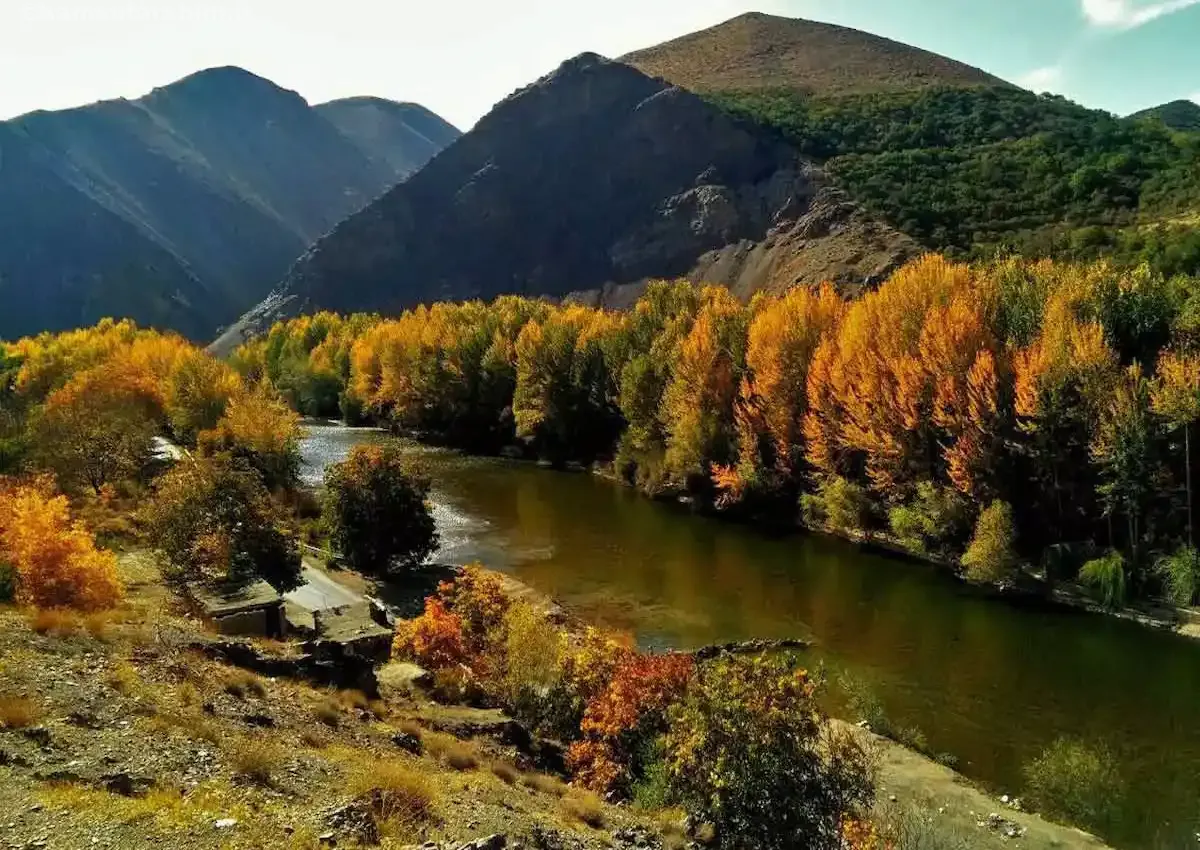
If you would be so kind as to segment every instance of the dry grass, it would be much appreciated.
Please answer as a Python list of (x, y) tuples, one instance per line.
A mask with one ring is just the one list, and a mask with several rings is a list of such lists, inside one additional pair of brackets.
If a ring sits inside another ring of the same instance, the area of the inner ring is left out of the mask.
[(321, 749), (327, 746), (329, 742), (328, 736), (316, 729), (307, 729), (302, 732), (300, 737), (301, 743), (308, 747), (315, 749)]
[(248, 671), (238, 670), (229, 673), (226, 677), (223, 688), (226, 693), (240, 699), (252, 696), (263, 698), (267, 696), (267, 689), (265, 684), (259, 677)]
[(373, 761), (357, 765), (347, 778), (347, 787), (355, 797), (369, 798), (375, 817), (384, 825), (403, 828), (433, 819), (436, 800), (434, 788), (426, 777), (396, 761)]
[(176, 730), (183, 732), (186, 736), (194, 740), (201, 740), (216, 744), (220, 743), (222, 736), (218, 727), (202, 714), (193, 710), (181, 712), (162, 712), (147, 721), (147, 726), (150, 730), (166, 733)]
[(26, 728), (35, 724), (43, 714), (40, 708), (34, 701), (24, 697), (10, 696), (0, 696), (0, 728), (9, 729), (15, 729)]
[(540, 793), (558, 797), (563, 797), (568, 791), (567, 786), (559, 779), (545, 774), (533, 773), (524, 775), (522, 781), (524, 785)]
[(506, 762), (500, 761), (493, 761), (490, 766), (491, 772), (504, 783), (508, 785), (516, 785), (520, 778), (520, 772), (512, 765)]
[(411, 719), (401, 719), (394, 724), (396, 730), (420, 739), (424, 736), (425, 732), (424, 728), (418, 723)]
[(583, 823), (595, 829), (602, 829), (605, 824), (605, 817), (602, 803), (596, 795), (582, 790), (573, 790), (560, 800), (560, 811), (569, 818)]
[(190, 682), (185, 682), (176, 688), (176, 694), (179, 700), (180, 704), (186, 707), (193, 707), (199, 705), (202, 700), (202, 696), (198, 688)]
[(478, 750), (475, 746), (443, 733), (428, 733), (422, 739), (427, 752), (455, 770), (465, 771), (474, 769), (479, 766)]
[(265, 785), (270, 783), (273, 775), (283, 761), (283, 753), (276, 745), (269, 741), (250, 739), (242, 739), (229, 749), (230, 760), (236, 775)]
[(30, 628), (38, 634), (55, 637), (65, 637), (75, 635), (85, 630), (85, 616), (73, 610), (62, 608), (52, 608), (50, 609), (34, 609), (29, 615), (28, 620)]
[(316, 718), (325, 725), (331, 728), (337, 728), (341, 720), (341, 713), (337, 705), (331, 701), (328, 700), (317, 705), (314, 711)]
[(366, 711), (370, 710), (371, 705), (371, 701), (361, 690), (341, 690), (336, 697), (337, 703), (347, 710), (359, 710)]

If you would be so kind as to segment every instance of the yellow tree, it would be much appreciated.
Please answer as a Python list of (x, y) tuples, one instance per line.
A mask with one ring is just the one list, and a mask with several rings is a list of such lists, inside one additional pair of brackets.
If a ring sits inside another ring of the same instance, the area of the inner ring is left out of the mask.
[(1200, 355), (1165, 352), (1159, 360), (1156, 377), (1151, 392), (1151, 402), (1154, 412), (1165, 420), (1170, 427), (1181, 430), (1184, 438), (1184, 476), (1187, 499), (1187, 532), (1189, 545), (1194, 545), (1193, 523), (1192, 470), (1190, 455), (1190, 433), (1195, 423), (1200, 417)]
[(44, 608), (67, 607), (85, 611), (94, 611), (112, 607), (121, 600), (123, 589), (117, 574), (116, 559), (111, 552), (97, 549), (91, 533), (80, 523), (72, 519), (66, 497), (55, 495), (48, 483), (42, 482), (26, 485), (6, 485), (0, 480), (0, 561), (12, 565), (16, 575), (16, 598), (19, 603)]
[(87, 484), (98, 493), (105, 484), (132, 476), (148, 456), (151, 441), (157, 429), (158, 399), (156, 383), (150, 375), (130, 368), (121, 360), (111, 360), (77, 375), (50, 395), (40, 413), (31, 420), (30, 438), (36, 456), (46, 467), (55, 471), (63, 482)]
[(293, 485), (299, 470), (299, 417), (281, 398), (266, 387), (260, 386), (250, 391), (241, 393), (230, 401), (223, 416), (214, 429), (202, 433), (199, 442), (201, 453), (208, 456), (225, 452), (244, 461), (259, 473), (268, 487), (285, 487)]
[(734, 405), (745, 364), (747, 310), (725, 288), (707, 287), (701, 292), (701, 305), (689, 332), (681, 339), (673, 363), (672, 376), (663, 396), (661, 417), (667, 434), (665, 465), (668, 474), (676, 484), (685, 484), (694, 476), (709, 476), (712, 464), (729, 464), (736, 448)]
[(817, 290), (797, 288), (782, 296), (767, 296), (754, 302), (746, 349), (746, 376), (741, 385), (736, 413), (739, 447), (739, 464), (735, 474), (727, 467), (716, 471), (744, 482), (774, 475), (794, 481), (802, 460), (803, 424), (807, 409), (807, 385), (810, 364), (822, 339), (835, 329), (845, 310), (845, 303), (828, 283)]

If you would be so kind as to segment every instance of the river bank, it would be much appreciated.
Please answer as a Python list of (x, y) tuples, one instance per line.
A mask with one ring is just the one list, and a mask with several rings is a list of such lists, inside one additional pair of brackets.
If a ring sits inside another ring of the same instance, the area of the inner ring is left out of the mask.
[[(1116, 847), (1187, 846), (1196, 827), (1194, 801), (1200, 794), (1200, 730), (1192, 719), (1200, 696), (1200, 661), (1193, 642), (1168, 632), (1035, 599), (1003, 602), (978, 587), (947, 579), (944, 569), (817, 534), (770, 533), (750, 526), (698, 516), (680, 505), (658, 502), (592, 475), (569, 474), (503, 459), (472, 457), (410, 443), (408, 448), (435, 480), (432, 502), (446, 563), (482, 562), (558, 599), (593, 622), (635, 635), (644, 649), (686, 648), (759, 639), (798, 638), (814, 642), (809, 654), (835, 684), (845, 675), (864, 682), (897, 730), (920, 729), (928, 752), (957, 755), (956, 771), (998, 795), (1023, 789), (1026, 767), (1061, 737), (1109, 750), (1127, 790), (1115, 825), (1104, 834)], [(385, 434), (330, 427), (314, 429), (304, 446), (309, 478), (320, 479), (319, 464), (339, 459), (358, 441), (392, 439)]]

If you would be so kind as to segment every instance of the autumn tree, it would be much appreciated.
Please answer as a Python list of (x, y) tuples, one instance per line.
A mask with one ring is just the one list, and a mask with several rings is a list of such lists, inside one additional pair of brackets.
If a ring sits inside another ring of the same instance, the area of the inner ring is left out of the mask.
[(701, 305), (689, 332), (682, 338), (672, 363), (671, 379), (663, 395), (661, 415), (667, 437), (664, 463), (668, 475), (677, 486), (690, 486), (698, 479), (709, 480), (712, 464), (728, 465), (734, 457), (737, 446), (734, 405), (745, 365), (747, 311), (727, 290), (709, 286), (701, 293)]
[(232, 399), (243, 390), (238, 374), (226, 364), (197, 349), (189, 347), (179, 357), (165, 380), (165, 406), (171, 429), (176, 438), (189, 445), (195, 445), (201, 432), (214, 428), (225, 412)]
[(746, 353), (746, 375), (740, 386), (736, 412), (739, 450), (737, 466), (720, 468), (714, 472), (727, 480), (726, 491), (753, 485), (772, 487), (798, 482), (803, 461), (803, 422), (807, 412), (807, 386), (809, 366), (822, 339), (833, 332), (846, 308), (844, 303), (830, 285), (823, 285), (818, 291), (797, 288), (782, 296), (767, 296), (755, 302), (748, 333)]
[(396, 445), (377, 446), (361, 445), (354, 448), (346, 460), (331, 466), (326, 470), (324, 516), (331, 531), (332, 543), (355, 568), (366, 573), (381, 575), (420, 564), (438, 548), (438, 537), (427, 500), (430, 482), (403, 454)]
[(799, 847), (840, 849), (842, 819), (861, 814), (873, 801), (874, 789), (867, 756), (850, 734), (832, 728), (819, 707), (816, 682), (803, 671), (792, 670), (785, 659), (763, 656), (750, 659), (724, 659), (702, 666), (683, 703), (671, 713), (670, 727), (664, 739), (670, 789), (692, 816), (715, 827), (717, 847), (732, 849), (747, 847), (781, 850)]
[(1200, 419), (1200, 355), (1166, 352), (1159, 360), (1156, 378), (1151, 389), (1151, 403), (1154, 413), (1161, 417), (1170, 427), (1182, 433), (1184, 445), (1184, 462), (1183, 475), (1187, 500), (1187, 538), (1189, 545), (1194, 545), (1194, 513), (1192, 493), (1192, 470), (1190, 444), (1190, 435), (1196, 421)]
[(267, 388), (260, 386), (252, 391), (238, 393), (228, 403), (224, 413), (213, 429), (200, 434), (199, 447), (202, 455), (228, 454), (259, 473), (268, 488), (290, 487), (295, 484), (300, 465), (299, 441), (300, 437), (299, 418), (278, 396)]
[(153, 545), (168, 557), (170, 577), (177, 582), (249, 581), (261, 578), (283, 591), (299, 584), (300, 558), (296, 543), (285, 527), (283, 514), (270, 495), (257, 471), (227, 456), (181, 461), (157, 482), (153, 497), (141, 514)]
[(26, 484), (6, 483), (0, 479), (0, 563), (12, 570), (7, 579), (15, 585), (15, 599), (20, 604), (46, 608), (66, 607), (84, 611), (95, 611), (112, 607), (120, 601), (123, 591), (114, 554), (97, 548), (93, 537), (83, 524), (72, 519), (67, 498), (54, 493), (51, 483), (44, 480)]
[(84, 484), (98, 493), (105, 484), (132, 477), (147, 459), (151, 441), (156, 432), (157, 391), (153, 378), (114, 359), (80, 373), (50, 395), (40, 413), (32, 419), (28, 434), (37, 458), (46, 467), (55, 471), (64, 484)]
[(1116, 383), (1102, 409), (1091, 445), (1092, 458), (1100, 471), (1101, 483), (1097, 489), (1107, 517), (1123, 512), (1126, 520), (1130, 563), (1136, 567), (1139, 563), (1139, 548), (1142, 536), (1142, 517), (1148, 499), (1156, 488), (1157, 468), (1154, 457), (1153, 431), (1150, 415), (1150, 384), (1136, 363), (1127, 368)]

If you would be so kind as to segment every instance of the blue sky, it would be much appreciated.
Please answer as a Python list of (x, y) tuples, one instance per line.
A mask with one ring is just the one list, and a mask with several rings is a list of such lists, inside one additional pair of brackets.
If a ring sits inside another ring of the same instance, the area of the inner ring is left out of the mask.
[(824, 20), (860, 28), (942, 53), (1036, 89), (1060, 92), (1082, 103), (1123, 113), (1178, 98), (1200, 98), (1200, 0), (760, 0), (385, 0), (0, 0), (4, 9), (0, 37), (0, 119), (40, 108), (62, 108), (118, 96), (134, 97), (203, 67), (237, 64), (299, 92), (313, 103), (360, 93), (421, 102), (465, 129), (500, 99), (584, 49), (615, 56), (752, 11)]

